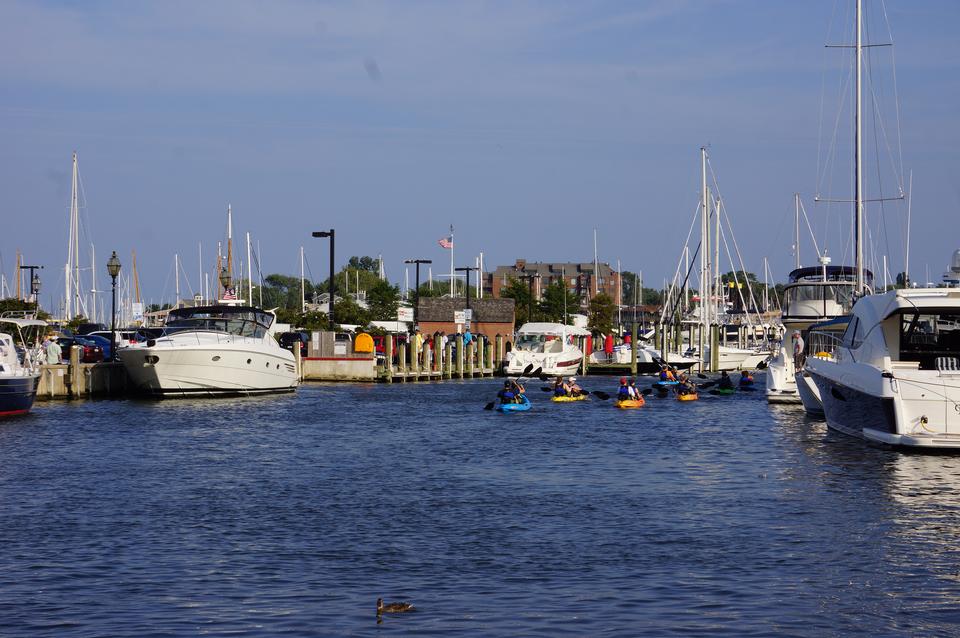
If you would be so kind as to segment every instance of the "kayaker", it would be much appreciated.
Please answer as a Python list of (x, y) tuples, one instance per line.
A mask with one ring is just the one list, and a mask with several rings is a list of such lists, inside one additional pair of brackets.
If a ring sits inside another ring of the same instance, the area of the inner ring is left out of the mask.
[(718, 389), (733, 389), (734, 387), (732, 380), (726, 371), (722, 371), (718, 384)]
[(575, 377), (571, 377), (570, 381), (568, 385), (568, 390), (572, 396), (580, 396), (583, 392), (582, 388), (577, 384)]
[(667, 382), (676, 380), (671, 370), (665, 365), (662, 365), (660, 373), (660, 381), (667, 381)]
[(626, 377), (620, 377), (620, 385), (617, 392), (617, 400), (620, 401), (627, 400), (631, 399), (630, 387), (628, 386)]
[(749, 386), (754, 384), (754, 379), (752, 375), (749, 370), (745, 370), (741, 372), (741, 377), (739, 383), (742, 386)]
[(559, 375), (555, 380), (554, 391), (554, 396), (565, 396), (569, 394), (570, 388)]
[(635, 384), (635, 379), (631, 378), (628, 382), (629, 392), (630, 399), (637, 400), (640, 398), (640, 393)]
[(524, 386), (517, 380), (513, 380), (512, 384), (515, 397), (514, 400), (515, 403), (523, 403), (525, 390)]
[(517, 394), (514, 390), (514, 382), (509, 380), (504, 382), (504, 386), (502, 390), (498, 392), (497, 396), (501, 404), (517, 403)]
[(696, 389), (694, 385), (685, 379), (678, 384), (677, 389), (677, 393), (681, 395), (696, 394)]

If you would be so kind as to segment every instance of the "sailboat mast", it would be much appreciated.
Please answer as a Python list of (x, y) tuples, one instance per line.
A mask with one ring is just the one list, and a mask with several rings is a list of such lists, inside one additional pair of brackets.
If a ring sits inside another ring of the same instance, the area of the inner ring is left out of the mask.
[(228, 204), (228, 219), (227, 252), (227, 263), (226, 267), (228, 275), (230, 275), (232, 285), (232, 208), (230, 204)]
[[(301, 290), (301, 313), (305, 312), (305, 285), (304, 262), (304, 247), (300, 246), (300, 268)], [(329, 304), (332, 307), (333, 302), (332, 295)], [(332, 286), (332, 279), (331, 284)]]
[(175, 302), (174, 307), (179, 308), (181, 293), (180, 295), (179, 274), (179, 257), (178, 253), (175, 253)]
[(706, 170), (706, 152), (705, 147), (701, 147), (701, 232), (700, 267), (700, 308), (701, 330), (699, 352), (703, 353), (703, 339), (709, 325), (709, 316), (707, 307), (709, 295), (710, 278), (708, 254), (709, 234), (709, 215), (710, 201), (707, 189)]
[(795, 193), (795, 242), (794, 246), (795, 258), (795, 268), (798, 269), (801, 267), (800, 251), (800, 228), (799, 224), (800, 212), (800, 197), (799, 193)]
[(855, 242), (856, 264), (856, 290), (858, 295), (864, 294), (865, 290), (863, 255), (863, 218), (864, 212), (862, 170), (862, 8), (862, 0), (856, 0), (856, 45), (855, 49), (856, 67), (855, 133)]
[(248, 295), (248, 302), (251, 306), (253, 304), (252, 295), (252, 282), (251, 249), (250, 234), (248, 231), (246, 234), (247, 260)]

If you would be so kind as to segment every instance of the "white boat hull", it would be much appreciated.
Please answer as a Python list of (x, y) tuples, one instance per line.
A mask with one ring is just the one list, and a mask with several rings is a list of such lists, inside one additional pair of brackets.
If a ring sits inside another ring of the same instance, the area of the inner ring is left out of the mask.
[(583, 355), (579, 348), (569, 348), (561, 352), (548, 354), (519, 351), (514, 351), (508, 354), (508, 362), (505, 368), (505, 373), (509, 376), (521, 376), (528, 365), (532, 365), (534, 369), (540, 368), (543, 375), (568, 377), (576, 375), (583, 359)]
[(824, 415), (824, 410), (820, 392), (816, 384), (807, 372), (802, 371), (795, 374), (795, 384), (797, 391), (806, 413), (812, 416), (822, 418)]
[(278, 347), (274, 348), (257, 340), (240, 338), (235, 340), (206, 345), (164, 345), (131, 347), (118, 350), (118, 355), (136, 389), (143, 392), (162, 395), (187, 395), (248, 394), (293, 391), (299, 382), (293, 353)]
[(769, 404), (797, 404), (801, 403), (795, 378), (794, 366), (792, 357), (788, 355), (782, 344), (777, 350), (775, 354), (769, 361), (767, 369), (767, 376), (766, 395)]

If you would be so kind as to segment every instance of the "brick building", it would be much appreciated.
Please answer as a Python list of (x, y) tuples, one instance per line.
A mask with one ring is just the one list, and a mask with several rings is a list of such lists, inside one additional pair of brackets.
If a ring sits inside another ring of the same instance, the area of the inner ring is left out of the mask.
[[(503, 336), (506, 341), (512, 342), (515, 326), (514, 299), (502, 299), (484, 298), (470, 300), (472, 319), (470, 326), (472, 334), (483, 334), (492, 341), (498, 334)], [(439, 330), (451, 335), (463, 331), (464, 325), (455, 323), (455, 314), (466, 309), (466, 299), (461, 297), (452, 298), (446, 297), (420, 298), (417, 311), (419, 327), (424, 334), (432, 334)]]
[(605, 292), (616, 304), (621, 292), (620, 274), (605, 263), (599, 263), (596, 272), (594, 262), (573, 262), (563, 263), (529, 262), (523, 259), (518, 259), (513, 266), (500, 266), (494, 271), (484, 275), (484, 293), (499, 299), (501, 290), (508, 285), (511, 278), (532, 286), (535, 300), (540, 300), (546, 287), (560, 280), (564, 280), (569, 290), (579, 297), (585, 307), (597, 292)]

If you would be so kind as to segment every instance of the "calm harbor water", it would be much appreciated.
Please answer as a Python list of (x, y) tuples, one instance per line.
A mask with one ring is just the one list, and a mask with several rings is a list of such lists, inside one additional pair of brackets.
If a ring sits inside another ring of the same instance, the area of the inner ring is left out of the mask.
[[(294, 395), (242, 399), (39, 403), (31, 416), (0, 422), (0, 635), (102, 636), (321, 635), (633, 636), (638, 635), (956, 635), (960, 630), (960, 457), (916, 455), (876, 449), (831, 433), (796, 409), (768, 408), (761, 392), (730, 397), (703, 396), (696, 404), (652, 398), (643, 410), (621, 411), (602, 401), (552, 405), (532, 382), (533, 411), (510, 416), (482, 410), (501, 384), (497, 380), (429, 385), (306, 385)], [(418, 612), (375, 620), (375, 600), (412, 600)], [(588, 378), (584, 387), (613, 391), (615, 379)]]

